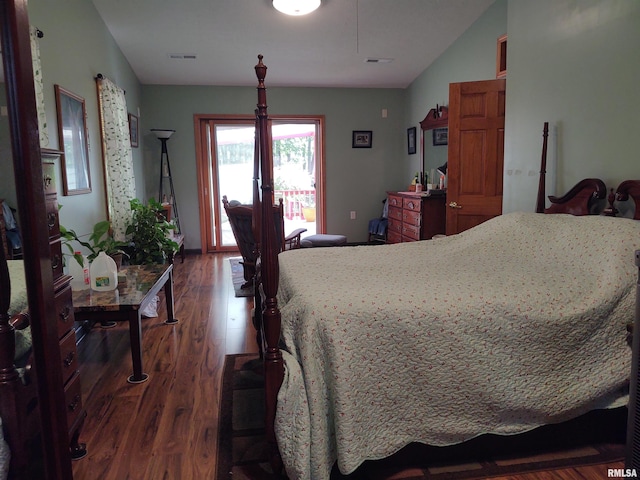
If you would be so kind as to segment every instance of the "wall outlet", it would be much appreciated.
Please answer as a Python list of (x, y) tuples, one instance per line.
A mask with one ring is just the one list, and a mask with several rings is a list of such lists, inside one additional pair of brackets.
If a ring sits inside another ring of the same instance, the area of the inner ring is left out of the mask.
[(350, 218), (351, 220), (355, 220), (356, 218), (356, 211), (350, 211)]

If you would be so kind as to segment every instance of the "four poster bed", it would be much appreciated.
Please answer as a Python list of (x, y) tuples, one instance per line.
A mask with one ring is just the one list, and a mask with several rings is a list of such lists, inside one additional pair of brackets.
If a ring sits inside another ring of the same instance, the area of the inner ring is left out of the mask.
[(632, 354), (626, 342), (626, 325), (633, 320), (635, 299), (634, 251), (640, 247), (640, 181), (625, 181), (610, 195), (607, 215), (615, 215), (615, 203), (632, 198), (636, 204), (634, 220), (592, 214), (607, 193), (603, 181), (586, 178), (562, 198), (551, 197), (552, 207), (544, 209), (544, 178), (547, 128), (545, 124), (542, 170), (537, 213), (503, 214), (461, 234), (434, 240), (381, 246), (293, 250), (279, 254), (270, 207), (273, 203), (272, 152), (264, 80), (267, 71), (260, 56), (256, 70), (258, 85), (254, 227), (260, 232), (259, 293), (255, 299), (264, 352), (267, 436), (272, 448), (272, 466), (285, 469), (289, 478), (328, 479), (335, 461), (343, 474), (351, 473), (365, 460), (385, 458), (412, 442), (441, 446), (459, 443), (486, 433), (510, 435), (575, 418), (591, 410), (626, 406)]

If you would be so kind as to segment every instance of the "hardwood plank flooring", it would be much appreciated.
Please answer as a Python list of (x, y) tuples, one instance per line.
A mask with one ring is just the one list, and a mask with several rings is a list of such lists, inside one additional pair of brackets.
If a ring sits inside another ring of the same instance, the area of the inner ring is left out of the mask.
[[(157, 317), (143, 320), (143, 367), (150, 377), (146, 383), (134, 385), (125, 382), (132, 370), (127, 323), (111, 329), (93, 328), (79, 345), (80, 367), (84, 404), (88, 414), (80, 440), (87, 443), (88, 455), (83, 459), (72, 463), (75, 480), (158, 480), (194, 480), (215, 479), (221, 378), (225, 354), (257, 352), (254, 330), (250, 320), (252, 299), (234, 297), (228, 258), (237, 254), (209, 254), (205, 255), (187, 255), (184, 263), (176, 262), (174, 273), (175, 315), (181, 321), (175, 325), (165, 325), (166, 311), (162, 294)], [(613, 465), (587, 467), (526, 475), (497, 477), (501, 480), (593, 480), (607, 478), (607, 468), (624, 468), (621, 462)]]

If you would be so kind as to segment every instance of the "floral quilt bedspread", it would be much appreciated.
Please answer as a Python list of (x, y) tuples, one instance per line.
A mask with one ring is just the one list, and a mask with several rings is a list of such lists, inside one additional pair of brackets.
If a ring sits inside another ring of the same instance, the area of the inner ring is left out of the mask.
[(485, 433), (512, 435), (546, 424), (564, 421), (595, 409), (624, 405), (627, 399), (632, 350), (626, 344), (626, 324), (634, 318), (636, 269), (633, 250), (640, 248), (640, 222), (609, 217), (510, 213), (491, 220), (459, 235), (428, 241), (392, 245), (301, 249), (280, 254), (280, 302), (286, 378), (279, 393), (276, 428), (280, 451), (290, 479), (328, 479), (335, 460), (344, 475), (353, 471), (365, 460), (386, 457), (412, 441), (442, 446), (461, 442)]

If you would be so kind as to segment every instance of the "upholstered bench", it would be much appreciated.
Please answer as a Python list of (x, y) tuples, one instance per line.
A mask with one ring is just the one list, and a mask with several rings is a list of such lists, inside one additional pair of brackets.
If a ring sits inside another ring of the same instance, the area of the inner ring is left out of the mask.
[(317, 234), (308, 236), (301, 239), (300, 243), (301, 247), (305, 248), (314, 247), (327, 247), (340, 246), (345, 245), (347, 241), (347, 237), (343, 235), (329, 234)]

